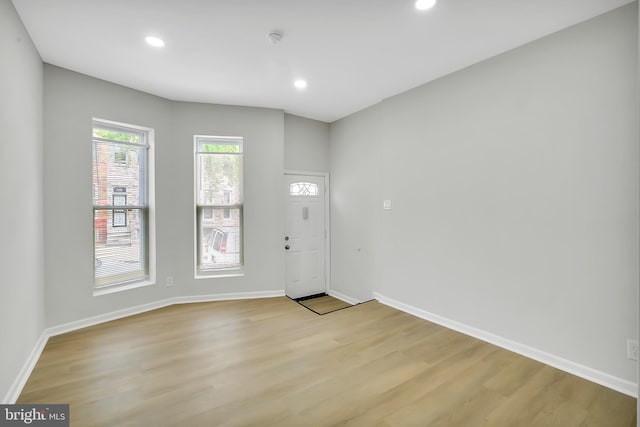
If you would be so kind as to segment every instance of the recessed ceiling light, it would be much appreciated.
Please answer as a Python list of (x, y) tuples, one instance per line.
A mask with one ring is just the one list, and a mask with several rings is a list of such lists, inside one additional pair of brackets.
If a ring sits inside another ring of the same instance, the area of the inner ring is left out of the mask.
[(294, 82), (294, 85), (297, 89), (302, 90), (306, 88), (307, 87), (307, 83), (305, 80), (299, 79)]
[(416, 0), (415, 5), (416, 9), (421, 10), (427, 10), (431, 8), (436, 5), (436, 0)]
[(276, 44), (280, 42), (282, 38), (282, 34), (281, 33), (277, 31), (273, 31), (268, 34), (267, 37), (271, 44)]
[(156, 47), (163, 47), (165, 44), (163, 40), (157, 37), (153, 36), (147, 36), (146, 38), (145, 36), (145, 41), (150, 45)]

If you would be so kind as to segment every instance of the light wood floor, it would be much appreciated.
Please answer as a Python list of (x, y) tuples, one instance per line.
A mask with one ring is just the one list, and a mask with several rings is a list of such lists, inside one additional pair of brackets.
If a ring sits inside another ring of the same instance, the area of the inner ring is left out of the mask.
[(19, 403), (70, 403), (71, 426), (487, 426), (635, 426), (635, 399), (475, 339), (471, 338), (374, 302), (319, 316), (287, 298), (265, 299), (177, 305), (51, 338), (19, 399)]

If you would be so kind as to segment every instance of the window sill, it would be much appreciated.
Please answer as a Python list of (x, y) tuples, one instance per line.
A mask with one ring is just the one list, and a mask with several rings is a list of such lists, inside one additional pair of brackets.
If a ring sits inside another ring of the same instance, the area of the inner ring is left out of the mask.
[(117, 285), (107, 286), (103, 288), (95, 289), (93, 292), (93, 297), (98, 296), (110, 294), (119, 292), (148, 286), (155, 285), (155, 281), (149, 280), (142, 280), (144, 281), (139, 281), (121, 284)]
[(195, 279), (202, 279), (221, 278), (240, 277), (244, 276), (244, 270), (241, 268), (229, 268), (225, 269), (206, 271), (196, 271), (195, 275)]

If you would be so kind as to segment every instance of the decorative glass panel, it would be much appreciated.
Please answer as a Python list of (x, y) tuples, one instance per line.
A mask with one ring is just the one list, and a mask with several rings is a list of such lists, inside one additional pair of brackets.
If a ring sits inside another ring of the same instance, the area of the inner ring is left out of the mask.
[(290, 184), (290, 196), (318, 196), (318, 188), (316, 184), (307, 182), (297, 182)]

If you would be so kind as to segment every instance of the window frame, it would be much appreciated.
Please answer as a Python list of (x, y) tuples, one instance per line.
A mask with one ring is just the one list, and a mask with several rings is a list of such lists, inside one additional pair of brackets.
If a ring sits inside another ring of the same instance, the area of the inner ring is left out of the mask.
[[(123, 196), (127, 200), (127, 193), (120, 193), (112, 190), (111, 205), (96, 205), (92, 203), (92, 214), (94, 219), (97, 211), (112, 210), (112, 222), (115, 211), (125, 212), (125, 226), (127, 226), (129, 212), (133, 210), (140, 211), (139, 216), (142, 222), (141, 233), (144, 239), (142, 256), (145, 264), (143, 277), (98, 285), (96, 281), (95, 270), (97, 266), (96, 257), (96, 235), (95, 220), (93, 226), (93, 241), (92, 250), (94, 261), (94, 275), (92, 287), (94, 297), (126, 290), (155, 284), (156, 278), (155, 217), (155, 164), (154, 141), (155, 133), (153, 128), (141, 126), (93, 117), (91, 123), (91, 134), (92, 152), (96, 152), (93, 147), (96, 142), (129, 145), (137, 148), (144, 147), (146, 151), (146, 158), (144, 167), (146, 174), (144, 181), (139, 184), (141, 188), (137, 205), (126, 205), (115, 204), (114, 196)], [(94, 129), (98, 129), (138, 135), (141, 139), (141, 143), (133, 143), (125, 141), (113, 140), (93, 136)], [(93, 184), (92, 198), (97, 190)], [(120, 166), (114, 158), (114, 166)], [(93, 154), (92, 162), (97, 161)]]
[[(244, 238), (244, 170), (243, 166), (244, 158), (244, 138), (236, 136), (194, 135), (194, 209), (194, 278), (199, 279), (221, 277), (232, 277), (244, 275), (244, 253), (245, 249)], [(228, 266), (213, 268), (201, 268), (201, 251), (200, 232), (201, 226), (200, 222), (201, 212), (205, 209), (211, 209), (212, 219), (216, 218), (216, 210), (222, 210), (224, 219), (230, 219), (232, 210), (238, 210), (239, 220), (238, 230), (239, 236), (239, 264), (234, 266)], [(229, 203), (220, 204), (212, 203), (203, 204), (199, 203), (200, 180), (198, 163), (200, 155), (217, 155), (238, 155), (240, 159), (240, 168), (239, 203)], [(219, 145), (231, 145), (239, 147), (238, 152), (204, 152), (201, 147), (206, 144)], [(225, 216), (228, 210), (230, 217)]]

